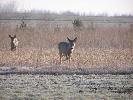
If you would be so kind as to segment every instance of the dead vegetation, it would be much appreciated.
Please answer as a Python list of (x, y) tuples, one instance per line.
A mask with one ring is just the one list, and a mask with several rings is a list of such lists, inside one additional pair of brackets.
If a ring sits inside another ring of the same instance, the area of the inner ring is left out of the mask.
[[(95, 27), (95, 30), (92, 30), (87, 27), (87, 24), (84, 25), (83, 29), (78, 31), (74, 31), (73, 27), (70, 27), (72, 23), (65, 23), (61, 25), (60, 30), (59, 32), (55, 31), (55, 27), (53, 22), (43, 21), (27, 21), (28, 26), (26, 29), (22, 30), (16, 30), (16, 26), (19, 22), (10, 21), (2, 22), (1, 20), (0, 25), (1, 25), (0, 30), (0, 64), (1, 66), (8, 65), (18, 65), (22, 66), (25, 65), (36, 66), (55, 65), (59, 65), (59, 58), (57, 44), (62, 41), (66, 41), (66, 37), (75, 38), (73, 37), (78, 37), (78, 38), (75, 50), (72, 56), (72, 61), (73, 62), (69, 63), (66, 61), (63, 62), (62, 66), (66, 66), (78, 68), (104, 68), (108, 70), (127, 70), (125, 69), (130, 70), (131, 67), (132, 69), (133, 63), (133, 35), (131, 31), (131, 25), (129, 24), (121, 24), (121, 26), (118, 25), (120, 24), (112, 23), (93, 23), (93, 27)], [(11, 51), (10, 50), (10, 41), (8, 38), (8, 34), (16, 34), (17, 37), (20, 42), (17, 50), (13, 52)]]

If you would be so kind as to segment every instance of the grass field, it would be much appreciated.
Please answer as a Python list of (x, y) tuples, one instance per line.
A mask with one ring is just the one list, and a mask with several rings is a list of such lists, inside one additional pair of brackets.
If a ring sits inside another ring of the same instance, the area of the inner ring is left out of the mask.
[(6, 75), (0, 76), (0, 99), (3, 100), (132, 100), (133, 98), (133, 75), (112, 75), (108, 74), (104, 75), (96, 75), (92, 74), (90, 75), (56, 75), (58, 76), (50, 75)]
[(30, 66), (31, 67), (38, 69), (42, 68), (43, 70), (46, 67), (47, 70), (51, 71), (52, 67), (56, 70), (54, 71), (59, 71), (62, 69), (63, 72), (65, 69), (69, 69), (70, 71), (79, 70), (77, 71), (82, 71), (82, 73), (87, 73), (87, 72), (91, 73), (92, 70), (92, 72), (101, 73), (115, 73), (119, 72), (124, 73), (132, 73), (133, 69), (132, 67), (133, 65), (133, 53), (132, 49), (122, 49), (124, 50), (118, 49), (87, 49), (87, 51), (78, 49), (75, 51), (73, 55), (70, 63), (67, 61), (63, 61), (63, 62), (60, 66), (59, 61), (58, 51), (57, 51), (54, 49), (44, 50), (46, 49), (32, 49), (26, 48), (28, 49), (18, 49), (18, 50), (13, 52), (8, 50), (6, 51), (0, 51), (1, 67), (2, 68), (5, 66), (10, 68), (11, 67), (13, 66), (14, 70), (18, 70), (17, 71), (23, 68), (23, 66), (27, 66), (27, 70)]
[[(69, 63), (66, 61), (63, 62), (62, 67), (66, 66), (67, 67), (72, 68), (76, 68), (80, 69), (81, 68), (96, 69), (105, 69), (107, 72), (112, 71), (119, 71), (132, 72), (133, 60), (133, 36), (131, 28), (132, 28), (130, 23), (101, 23), (94, 23), (93, 26), (93, 30), (91, 29), (90, 22), (83, 22), (83, 26), (81, 30), (75, 32), (72, 26), (72, 22), (68, 21), (58, 21), (52, 22), (46, 21), (26, 20), (27, 27), (23, 29), (19, 29), (18, 27), (21, 23), (21, 21), (9, 20), (1, 20), (0, 29), (0, 66), (8, 66), (12, 65), (17, 66), (55, 66), (60, 66), (59, 63), (59, 59), (58, 50), (57, 46), (60, 41), (67, 41), (67, 37), (73, 38), (76, 37), (78, 38), (75, 50), (72, 56), (71, 63)], [(17, 50), (13, 52), (10, 51), (10, 38), (8, 38), (8, 34), (16, 34), (20, 42)], [(57, 24), (58, 26), (58, 31), (57, 28)]]
[[(95, 22), (93, 24), (93, 29), (90, 21), (83, 21), (83, 26), (80, 30), (74, 31), (71, 21), (52, 21), (28, 20), (24, 20), (28, 27), (21, 29), (19, 27), (22, 21), (16, 20), (0, 20), (0, 100), (132, 100), (133, 98), (133, 40), (133, 28), (131, 23), (120, 23), (126, 20), (120, 18), (118, 23), (104, 23), (104, 21), (99, 23)], [(57, 44), (62, 41), (67, 41), (67, 37), (72, 38), (78, 38), (74, 52), (73, 51), (71, 62), (65, 61), (61, 64), (59, 64), (59, 58)], [(10, 38), (7, 36), (10, 34), (16, 34), (19, 41), (19, 45), (16, 51), (10, 51)], [(109, 22), (111, 19), (109, 17)]]

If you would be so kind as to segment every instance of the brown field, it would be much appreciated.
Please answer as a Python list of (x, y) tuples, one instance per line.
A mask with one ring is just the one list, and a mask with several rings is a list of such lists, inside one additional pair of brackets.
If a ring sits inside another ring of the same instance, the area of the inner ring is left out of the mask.
[[(81, 30), (75, 31), (74, 30), (72, 26), (72, 22), (70, 21), (51, 21), (30, 20), (26, 20), (27, 27), (23, 29), (19, 29), (18, 27), (21, 23), (21, 21), (17, 20), (1, 20), (0, 23), (0, 66), (31, 66), (38, 67), (42, 66), (44, 67), (49, 66), (53, 66), (58, 72), (58, 68), (61, 67), (62, 69), (66, 68), (75, 69), (73, 70), (80, 69), (87, 69), (95, 71), (96, 70), (103, 70), (107, 72), (111, 71), (112, 72), (130, 72), (130, 74), (133, 70), (133, 37), (132, 28), (130, 23), (97, 23), (93, 22), (93, 29), (91, 29), (91, 25), (90, 22), (83, 22), (83, 26)], [(66, 41), (66, 37), (68, 37), (72, 38), (77, 37), (78, 39), (75, 50), (72, 56), (71, 63), (66, 62), (68, 61), (63, 61), (63, 62), (60, 66), (59, 63), (59, 58), (57, 46), (60, 41)], [(19, 40), (19, 45), (18, 49), (14, 52), (10, 51), (10, 39), (8, 38), (8, 34), (16, 34)], [(57, 70), (56, 68), (57, 65)]]
[[(0, 100), (132, 100), (133, 98), (133, 40), (133, 30), (132, 23), (122, 23), (121, 21), (127, 21), (128, 18), (125, 19), (119, 18), (119, 20), (116, 18), (109, 18), (109, 22), (113, 19), (113, 21), (119, 21), (119, 22), (110, 23), (102, 21), (98, 23), (94, 21), (92, 26), (92, 22), (87, 21), (83, 21), (83, 26), (80, 30), (74, 31), (71, 21), (57, 21), (35, 20), (24, 20), (28, 27), (21, 29), (19, 27), (22, 21), (18, 20), (0, 20)], [(67, 37), (73, 38), (76, 37), (78, 38), (75, 49), (72, 56), (71, 62), (65, 61), (60, 65), (59, 62), (59, 58), (57, 46), (60, 41), (67, 41)], [(8, 34), (16, 34), (19, 41), (19, 45), (16, 51), (10, 51), (10, 38), (8, 38)], [(97, 18), (100, 19), (101, 17)], [(125, 75), (118, 75), (123, 74)]]

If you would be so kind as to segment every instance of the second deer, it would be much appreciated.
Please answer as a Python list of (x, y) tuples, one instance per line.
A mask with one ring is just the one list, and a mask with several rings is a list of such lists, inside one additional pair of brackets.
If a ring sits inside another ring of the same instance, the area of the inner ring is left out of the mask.
[(16, 49), (17, 47), (19, 42), (17, 38), (16, 39), (16, 35), (13, 36), (9, 35), (9, 36), (11, 40), (11, 51), (17, 50)]

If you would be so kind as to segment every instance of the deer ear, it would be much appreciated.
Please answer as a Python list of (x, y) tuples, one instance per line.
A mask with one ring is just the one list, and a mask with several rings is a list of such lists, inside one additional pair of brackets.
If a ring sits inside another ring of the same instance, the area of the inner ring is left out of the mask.
[(75, 43), (77, 40), (77, 36), (74, 40)]
[(68, 41), (72, 41), (68, 38), (67, 36)]
[(11, 39), (11, 35), (7, 35), (10, 37)]

